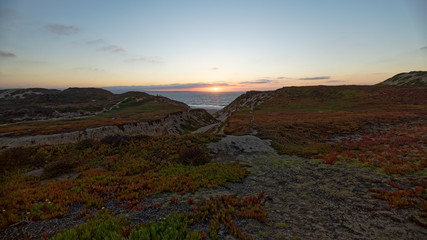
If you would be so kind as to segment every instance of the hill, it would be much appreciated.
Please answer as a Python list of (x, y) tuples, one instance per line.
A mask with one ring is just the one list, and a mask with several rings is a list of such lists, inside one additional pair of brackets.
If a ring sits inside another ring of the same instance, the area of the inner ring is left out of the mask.
[(140, 92), (129, 92), (122, 94), (114, 94), (106, 90), (94, 88), (69, 88), (62, 91), (54, 89), (31, 88), (29, 89), (9, 89), (3, 90), (0, 94), (0, 124), (27, 121), (42, 120), (65, 119), (73, 119), (97, 115), (108, 111), (118, 106), (121, 102), (126, 101), (131, 102), (133, 98), (135, 101), (156, 102), (163, 103), (176, 109), (171, 111), (186, 110), (190, 108), (185, 104), (162, 97), (154, 96)]
[[(266, 100), (261, 101), (259, 105), (251, 105), (241, 106), (227, 119), (226, 126), (224, 130), (226, 134), (242, 135), (251, 133), (251, 129), (256, 130), (260, 136), (273, 139), (273, 144), (279, 152), (290, 154), (315, 154), (319, 152), (316, 145), (325, 141), (332, 136), (343, 134), (350, 134), (384, 124), (402, 123), (408, 120), (424, 119), (427, 113), (427, 95), (426, 88), (422, 87), (369, 86), (310, 86), (306, 87), (285, 87), (269, 93), (270, 97)], [(242, 99), (252, 99), (253, 93), (248, 93), (230, 104), (227, 108), (237, 104)]]
[[(2, 92), (0, 98), (1, 119), (2, 123), (7, 123), (0, 126), (1, 142), (2, 146), (9, 146), (9, 143), (18, 141), (15, 137), (59, 134), (75, 132), (69, 136), (61, 135), (60, 139), (69, 139), (69, 143), (86, 139), (89, 135), (103, 137), (109, 132), (105, 129), (96, 128), (108, 126), (118, 126), (111, 129), (110, 135), (134, 131), (131, 135), (140, 134), (160, 135), (170, 133), (181, 133), (192, 130), (205, 125), (211, 124), (217, 121), (204, 110), (196, 111), (189, 108), (186, 104), (159, 96), (153, 96), (140, 92), (129, 92), (121, 94), (114, 94), (106, 90), (93, 88), (71, 88), (63, 91), (43, 89), (30, 89), (8, 90)], [(47, 141), (38, 139), (41, 143), (50, 144), (53, 140)], [(181, 124), (177, 126), (172, 126), (170, 121)], [(36, 141), (32, 137), (24, 141)]]
[(405, 73), (401, 73), (394, 76), (376, 85), (385, 85), (406, 86), (427, 86), (427, 71), (410, 71), (412, 72)]
[[(427, 131), (427, 87), (375, 85), (377, 86), (325, 86), (287, 87), (266, 93), (269, 97), (265, 98), (262, 92), (245, 94), (227, 107), (229, 109), (236, 109), (225, 122), (224, 133), (238, 136), (250, 134), (266, 139), (272, 139), (272, 145), (278, 153), (286, 155), (297, 156), (331, 165), (342, 162), (372, 167), (385, 175), (395, 176), (391, 178), (371, 175), (372, 178), (390, 180), (375, 180), (386, 182), (388, 186), (382, 186), (378, 188), (369, 190), (377, 198), (387, 201), (388, 205), (385, 210), (410, 208), (419, 210), (416, 215), (427, 216), (427, 209), (421, 206), (426, 203), (426, 185), (419, 185), (425, 182), (425, 169), (427, 165), (425, 154), (427, 147), (426, 135)], [(408, 219), (413, 219), (416, 217), (400, 210), (401, 217)], [(427, 222), (417, 218), (413, 221), (425, 227)], [(412, 190), (419, 189), (421, 195), (412, 195)], [(418, 73), (411, 73), (407, 79), (413, 79)], [(259, 103), (242, 105), (245, 99), (250, 99), (249, 103)], [(405, 196), (404, 191), (411, 194)], [(347, 181), (345, 178), (337, 181)], [(336, 179), (340, 178), (334, 175)]]

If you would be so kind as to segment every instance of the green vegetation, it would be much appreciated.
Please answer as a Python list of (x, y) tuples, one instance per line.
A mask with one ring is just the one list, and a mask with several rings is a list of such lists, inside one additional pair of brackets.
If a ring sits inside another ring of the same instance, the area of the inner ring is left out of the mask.
[[(34, 162), (43, 163), (46, 168), (45, 178), (72, 171), (79, 173), (78, 178), (61, 181), (42, 183), (39, 178), (24, 176), (25, 169), (16, 166), (13, 159), (20, 154), (13, 149), (0, 151), (0, 158), (4, 159), (2, 169), (3, 175), (0, 188), (0, 207), (3, 211), (0, 220), (2, 228), (19, 221), (25, 217), (31, 220), (48, 219), (62, 216), (68, 212), (68, 208), (76, 203), (83, 203), (85, 207), (82, 216), (90, 213), (93, 208), (98, 209), (102, 208), (106, 199), (114, 199), (125, 208), (137, 211), (143, 208), (138, 204), (153, 194), (163, 192), (178, 192), (182, 194), (195, 191), (200, 188), (208, 188), (222, 186), (226, 186), (226, 182), (241, 182), (247, 174), (246, 170), (240, 165), (236, 163), (211, 163), (206, 159), (199, 161), (200, 155), (207, 157), (204, 147), (200, 143), (217, 140), (219, 136), (198, 134), (194, 135), (155, 137), (142, 137), (128, 138), (128, 142), (119, 140), (123, 137), (116, 137), (116, 142), (123, 142), (118, 145), (110, 139), (108, 144), (101, 141), (85, 141), (80, 143), (57, 146), (48, 146), (37, 148), (25, 149), (25, 155), (20, 157), (19, 161), (29, 166)], [(184, 158), (188, 149), (197, 149), (198, 153), (194, 156), (190, 153), (189, 160)], [(179, 161), (188, 161), (189, 165), (180, 164)]]
[[(238, 218), (254, 219), (262, 223), (266, 222), (266, 213), (261, 209), (267, 200), (264, 196), (264, 193), (260, 193), (257, 197), (252, 197), (238, 198), (234, 195), (224, 196), (217, 199), (211, 198), (203, 201), (198, 205), (193, 205), (192, 199), (188, 199), (188, 204), (191, 205), (192, 213), (183, 213), (179, 214), (174, 212), (156, 222), (152, 222), (145, 224), (141, 224), (135, 227), (130, 227), (130, 223), (122, 217), (113, 217), (107, 211), (101, 210), (96, 217), (90, 218), (83, 224), (67, 230), (64, 230), (52, 239), (58, 240), (91, 239), (185, 239), (202, 239), (206, 237), (208, 233), (192, 232), (189, 230), (189, 226), (199, 223), (205, 223), (209, 221), (209, 237), (214, 240), (218, 238), (219, 225), (222, 224), (228, 229), (233, 236), (239, 239), (250, 239), (238, 229), (233, 219)], [(171, 204), (175, 204), (177, 199), (171, 198)]]
[(122, 217), (113, 217), (106, 211), (102, 212), (92, 219), (90, 219), (85, 223), (68, 230), (65, 230), (51, 239), (56, 240), (69, 240), (112, 239), (146, 240), (177, 239), (202, 239), (201, 233), (195, 232), (191, 232), (188, 228), (188, 224), (187, 217), (183, 214), (173, 213), (157, 222), (151, 222), (147, 224), (142, 224), (134, 228), (129, 227), (129, 222)]

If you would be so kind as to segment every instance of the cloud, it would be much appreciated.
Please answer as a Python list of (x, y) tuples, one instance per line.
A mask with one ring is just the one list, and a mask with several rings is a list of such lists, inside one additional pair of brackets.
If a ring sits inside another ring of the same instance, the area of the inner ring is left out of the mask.
[(162, 57), (155, 56), (151, 56), (153, 57), (143, 57), (127, 59), (126, 58), (125, 62), (132, 62), (149, 63), (161, 63), (163, 62), (161, 58)]
[(70, 25), (53, 24), (51, 25), (46, 25), (45, 28), (52, 33), (59, 35), (70, 35), (78, 33), (80, 30), (80, 28), (76, 26)]
[(107, 45), (109, 46), (105, 46), (98, 49), (102, 51), (107, 51), (115, 53), (123, 52), (126, 51), (122, 48), (116, 45)]
[(269, 83), (273, 82), (273, 80), (265, 79), (258, 79), (260, 80), (248, 81), (240, 82), (240, 84), (262, 84)]
[(324, 81), (330, 83), (335, 83), (344, 82), (346, 81), (336, 80), (331, 80), (327, 81)]
[(423, 46), (425, 47), (421, 47), (420, 50), (427, 50), (427, 46)]
[(102, 39), (98, 39), (94, 40), (86, 41), (87, 44), (91, 45), (95, 45), (104, 43), (106, 42)]
[(12, 58), (17, 56), (13, 53), (4, 51), (3, 51), (0, 50), (0, 58)]
[(326, 80), (332, 78), (329, 76), (319, 76), (317, 77), (301, 78), (297, 79), (300, 80)]
[(209, 69), (214, 70), (219, 70), (219, 67), (212, 67)]
[(100, 68), (95, 67), (83, 66), (85, 67), (80, 67), (74, 68), (71, 70), (82, 72), (91, 72), (96, 73), (105, 72), (105, 70)]
[(176, 83), (178, 84), (157, 85), (137, 86), (121, 86), (107, 87), (103, 87), (104, 89), (112, 91), (116, 91), (121, 90), (122, 92), (125, 88), (126, 90), (127, 91), (135, 91), (156, 90), (162, 90), (181, 89), (202, 88), (214, 87), (227, 86), (231, 86), (230, 84), (226, 83), (190, 83), (182, 84)]
[(162, 85), (158, 85), (144, 86), (146, 90), (147, 89), (178, 89), (197, 88), (202, 88), (220, 86), (230, 86), (229, 84), (225, 83), (213, 83), (215, 84), (207, 83), (188, 83), (186, 84), (174, 84)]
[(286, 77), (277, 77), (278, 80), (286, 79)]

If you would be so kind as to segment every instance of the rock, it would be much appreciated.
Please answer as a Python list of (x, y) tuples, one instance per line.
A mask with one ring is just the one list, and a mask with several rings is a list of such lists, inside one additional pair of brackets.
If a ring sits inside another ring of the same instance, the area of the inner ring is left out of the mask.
[(80, 173), (76, 172), (73, 172), (64, 174), (61, 175), (50, 179), (46, 179), (40, 182), (43, 184), (48, 183), (50, 181), (54, 181), (71, 180), (76, 179), (79, 175), (80, 177)]
[(44, 172), (44, 168), (39, 168), (41, 169), (37, 169), (26, 173), (25, 176), (41, 177), (42, 176)]
[(227, 153), (225, 154), (236, 156), (247, 153), (264, 152), (268, 152), (275, 153), (274, 149), (270, 145), (270, 140), (262, 140), (257, 137), (249, 135), (244, 136), (228, 136), (224, 138), (218, 142), (209, 144), (208, 148), (209, 148), (215, 153)]

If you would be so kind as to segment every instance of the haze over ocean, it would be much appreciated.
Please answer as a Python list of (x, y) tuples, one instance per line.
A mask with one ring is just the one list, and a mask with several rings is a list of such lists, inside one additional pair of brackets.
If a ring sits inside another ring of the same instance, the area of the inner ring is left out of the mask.
[(158, 95), (166, 97), (175, 100), (186, 103), (188, 105), (192, 108), (214, 109), (218, 110), (223, 108), (233, 101), (239, 96), (245, 92), (203, 92), (181, 91), (149, 91), (146, 93), (153, 95)]
[(221, 109), (226, 106), (234, 100), (241, 95), (245, 93), (244, 91), (232, 91), (228, 92), (214, 91), (210, 92), (192, 91), (155, 91), (148, 89), (144, 89), (139, 86), (118, 86), (114, 87), (100, 87), (106, 90), (110, 91), (115, 94), (119, 94), (124, 93), (130, 91), (135, 91), (144, 92), (155, 96), (157, 95), (166, 97), (170, 99), (182, 102), (188, 105), (192, 108), (214, 109), (217, 110)]

